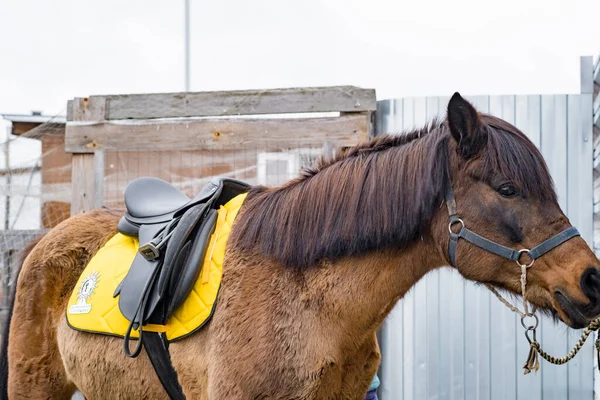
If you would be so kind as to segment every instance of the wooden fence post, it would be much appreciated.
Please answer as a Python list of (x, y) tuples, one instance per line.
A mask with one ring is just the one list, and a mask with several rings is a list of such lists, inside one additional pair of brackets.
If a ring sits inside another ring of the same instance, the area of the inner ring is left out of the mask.
[(94, 153), (85, 153), (81, 154), (73, 154), (72, 159), (72, 187), (71, 210), (71, 215), (73, 215), (88, 211), (94, 208), (95, 202), (95, 186)]
[[(71, 215), (73, 215), (91, 210), (102, 206), (103, 202), (104, 158), (104, 152), (101, 150), (96, 151), (92, 148), (85, 152), (72, 153), (72, 185), (71, 208)], [(66, 137), (69, 136), (73, 128), (73, 124), (70, 126), (69, 122), (96, 122), (104, 121), (106, 116), (106, 99), (100, 95), (92, 98), (77, 98), (68, 102)]]

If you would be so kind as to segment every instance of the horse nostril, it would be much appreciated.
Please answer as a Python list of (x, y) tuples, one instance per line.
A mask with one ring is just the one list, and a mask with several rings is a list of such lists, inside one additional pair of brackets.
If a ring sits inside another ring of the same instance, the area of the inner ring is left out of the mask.
[(590, 267), (582, 274), (580, 285), (583, 292), (590, 300), (595, 301), (600, 300), (600, 270), (594, 267)]

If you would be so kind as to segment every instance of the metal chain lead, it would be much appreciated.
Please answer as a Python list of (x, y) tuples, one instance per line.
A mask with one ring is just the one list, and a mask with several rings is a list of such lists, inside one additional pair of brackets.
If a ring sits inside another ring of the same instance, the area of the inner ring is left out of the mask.
[[(523, 304), (523, 311), (520, 310), (505, 299), (495, 288), (488, 284), (484, 284), (500, 301), (512, 311), (518, 314), (521, 318), (521, 323), (525, 330), (525, 335), (530, 344), (530, 351), (527, 360), (524, 365), (524, 374), (528, 374), (533, 370), (537, 372), (539, 368), (538, 354), (547, 361), (556, 365), (563, 365), (573, 359), (583, 346), (592, 332), (600, 330), (600, 317), (592, 321), (589, 326), (585, 329), (577, 343), (569, 353), (565, 357), (557, 358), (544, 351), (541, 346), (536, 337), (536, 331), (538, 324), (538, 318), (536, 314), (536, 307), (534, 304), (530, 313), (526, 298), (527, 269), (533, 265), (533, 261), (529, 264), (521, 264), (518, 260), (517, 263), (521, 268), (521, 275), (520, 279)], [(600, 370), (600, 337), (598, 337), (595, 344), (598, 362), (598, 367)], [(536, 320), (534, 325), (526, 326), (524, 321), (528, 317), (532, 317)], [(531, 330), (532, 338), (528, 337)]]

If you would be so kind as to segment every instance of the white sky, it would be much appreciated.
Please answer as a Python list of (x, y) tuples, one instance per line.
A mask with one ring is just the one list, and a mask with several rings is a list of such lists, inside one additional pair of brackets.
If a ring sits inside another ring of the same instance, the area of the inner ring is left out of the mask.
[[(600, 0), (388, 0), (334, 0), (328, 1), (306, 0), (231, 0), (207, 1), (191, 0), (192, 90), (207, 90), (343, 85), (376, 88), (379, 98), (430, 95), (448, 95), (457, 90), (467, 94), (577, 93), (579, 89), (579, 56), (600, 54)], [(0, 0), (0, 112), (28, 112), (41, 109), (46, 114), (63, 113), (67, 100), (74, 97), (101, 94), (182, 91), (184, 83), (184, 45), (183, 0)]]

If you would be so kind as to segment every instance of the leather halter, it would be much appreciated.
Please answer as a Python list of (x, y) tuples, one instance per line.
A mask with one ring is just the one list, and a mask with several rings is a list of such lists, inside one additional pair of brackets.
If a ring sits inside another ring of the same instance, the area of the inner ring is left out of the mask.
[[(456, 210), (456, 204), (450, 182), (446, 194), (446, 203), (449, 214), (449, 223), (448, 227), (450, 235), (449, 246), (449, 254), (451, 265), (456, 267), (456, 251), (458, 243), (461, 238), (474, 245), (480, 248), (509, 260), (514, 261), (521, 266), (530, 267), (534, 262), (538, 258), (572, 238), (580, 235), (579, 231), (574, 227), (567, 228), (531, 249), (525, 249), (517, 250), (507, 247), (483, 237), (466, 228), (464, 223), (458, 216)], [(523, 264), (519, 261), (524, 254), (529, 257), (529, 263)], [(461, 226), (458, 232), (454, 232), (452, 228), (457, 224)]]

